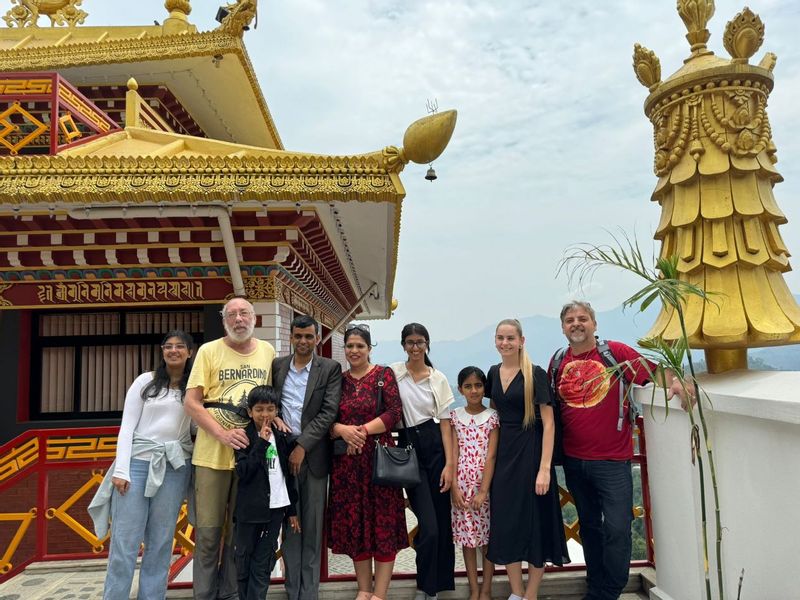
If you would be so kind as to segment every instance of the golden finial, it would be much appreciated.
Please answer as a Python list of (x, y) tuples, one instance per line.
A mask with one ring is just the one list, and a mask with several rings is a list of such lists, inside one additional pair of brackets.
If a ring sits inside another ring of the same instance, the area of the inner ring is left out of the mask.
[(747, 6), (727, 23), (723, 37), (723, 44), (735, 63), (746, 63), (760, 47), (764, 40), (764, 25), (759, 16), (751, 11)]
[(800, 343), (800, 307), (786, 284), (783, 274), (790, 270), (788, 249), (779, 230), (787, 221), (774, 196), (773, 187), (783, 179), (775, 167), (777, 156), (767, 109), (768, 97), (773, 88), (774, 54), (768, 52), (757, 66), (747, 63), (764, 41), (764, 25), (747, 7), (727, 25), (723, 42), (732, 60), (714, 56), (705, 46), (709, 36), (706, 26), (715, 9), (712, 1), (678, 0), (678, 10), (688, 30), (693, 53), (676, 73), (651, 87), (656, 78), (654, 62), (646, 48), (635, 46), (634, 65), (638, 79), (650, 88), (644, 111), (654, 126), (654, 170), (659, 179), (651, 198), (660, 204), (662, 216), (654, 237), (662, 243), (660, 257), (675, 259), (680, 279), (703, 288), (713, 300), (708, 304), (690, 299), (685, 307), (685, 322), (669, 309), (663, 310), (648, 335), (675, 341), (686, 331), (691, 347), (705, 349), (709, 372), (746, 367), (747, 348)]
[(135, 78), (131, 77), (127, 82), (127, 86), (128, 90), (133, 91), (137, 91), (138, 89), (138, 83)]
[(191, 6), (189, 0), (166, 0), (164, 6), (169, 12), (169, 16), (164, 22), (163, 27), (164, 33), (168, 35), (173, 34), (179, 34), (187, 31), (190, 27), (188, 16), (191, 12)]
[(403, 150), (407, 159), (418, 164), (424, 164), (433, 162), (443, 152), (450, 140), (456, 123), (457, 115), (456, 110), (448, 110), (441, 113), (436, 113), (420, 119), (411, 124), (405, 132), (403, 142)]
[(174, 18), (187, 17), (191, 12), (191, 6), (189, 0), (165, 0), (164, 6), (170, 13), (170, 17)]
[(710, 34), (706, 27), (707, 24), (713, 15), (715, 10), (714, 0), (678, 0), (677, 5), (678, 12), (686, 27), (688, 32), (686, 38), (690, 43), (693, 54), (698, 54), (705, 50)]
[(634, 45), (633, 64), (634, 71), (639, 82), (651, 91), (661, 82), (661, 70), (660, 61), (653, 51), (637, 43)]

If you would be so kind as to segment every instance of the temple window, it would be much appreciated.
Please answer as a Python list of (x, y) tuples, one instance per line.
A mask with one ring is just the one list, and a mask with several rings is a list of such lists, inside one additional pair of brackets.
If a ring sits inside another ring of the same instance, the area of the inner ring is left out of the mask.
[(172, 311), (156, 309), (152, 310), (43, 313), (35, 316), (33, 322), (31, 377), (31, 419), (81, 419), (119, 416), (123, 407), (126, 390), (138, 375), (156, 367), (161, 356), (159, 345), (167, 332), (174, 329), (182, 329), (192, 334), (197, 343), (202, 342), (203, 314), (201, 310)]

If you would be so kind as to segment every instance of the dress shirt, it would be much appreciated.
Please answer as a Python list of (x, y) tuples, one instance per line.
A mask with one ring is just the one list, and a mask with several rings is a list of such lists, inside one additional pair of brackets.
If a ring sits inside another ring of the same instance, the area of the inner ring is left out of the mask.
[(310, 360), (305, 366), (298, 370), (295, 367), (293, 357), (289, 363), (289, 368), (283, 385), (281, 397), (282, 413), (283, 420), (291, 429), (293, 434), (301, 434), (301, 421), (309, 375), (313, 360)]

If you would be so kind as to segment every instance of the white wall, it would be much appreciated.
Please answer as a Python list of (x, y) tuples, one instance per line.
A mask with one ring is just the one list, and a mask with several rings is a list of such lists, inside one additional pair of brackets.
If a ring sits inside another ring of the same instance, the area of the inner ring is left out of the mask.
[[(741, 598), (745, 600), (777, 600), (800, 599), (797, 575), (800, 570), (800, 521), (797, 516), (800, 503), (800, 372), (768, 372), (740, 371), (704, 377), (700, 383), (708, 394), (706, 414), (717, 471), (723, 532), (722, 559), (726, 600), (736, 598), (739, 575), (743, 567), (745, 572)], [(649, 390), (640, 390), (640, 397), (645, 404), (645, 425), (658, 588), (651, 591), (651, 598), (670, 600), (697, 600), (705, 598), (702, 563), (702, 542), (697, 468), (691, 463), (690, 424), (687, 414), (673, 405), (667, 416), (662, 399), (656, 395), (656, 405), (651, 412)], [(709, 475), (706, 480), (709, 535), (710, 578), (716, 599), (715, 531), (711, 483)], [(708, 465), (703, 447), (702, 457)]]
[(290, 337), (290, 326), (292, 318), (292, 308), (274, 301), (268, 302), (254, 302), (255, 313), (260, 317), (260, 325), (254, 331), (255, 337), (270, 342), (275, 348), (277, 356), (287, 355), (291, 352)]
[(349, 367), (345, 357), (344, 346), (344, 340), (343, 333), (336, 331), (331, 335), (331, 343), (332, 359), (335, 360), (341, 364), (343, 370), (347, 370)]

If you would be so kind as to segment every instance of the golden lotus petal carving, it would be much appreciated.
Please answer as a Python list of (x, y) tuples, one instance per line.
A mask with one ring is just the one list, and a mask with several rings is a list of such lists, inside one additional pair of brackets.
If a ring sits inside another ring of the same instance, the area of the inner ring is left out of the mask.
[(758, 66), (772, 72), (776, 64), (777, 60), (777, 55), (771, 52), (767, 52), (761, 60)]
[(708, 22), (714, 14), (715, 10), (714, 0), (678, 0), (677, 5), (678, 12), (687, 29), (688, 33), (686, 37), (692, 46), (703, 45), (708, 41), (710, 35), (706, 27)]
[(650, 88), (661, 81), (661, 70), (660, 61), (653, 51), (637, 43), (634, 45), (633, 64), (634, 71), (639, 82), (646, 87)]
[(408, 160), (421, 164), (433, 162), (444, 151), (453, 133), (457, 118), (457, 110), (449, 110), (439, 113), (433, 114), (415, 121), (406, 130), (403, 140), (403, 151)]
[(742, 61), (746, 61), (755, 54), (764, 41), (764, 25), (759, 16), (751, 11), (747, 6), (727, 23), (723, 37), (724, 46), (732, 58)]

